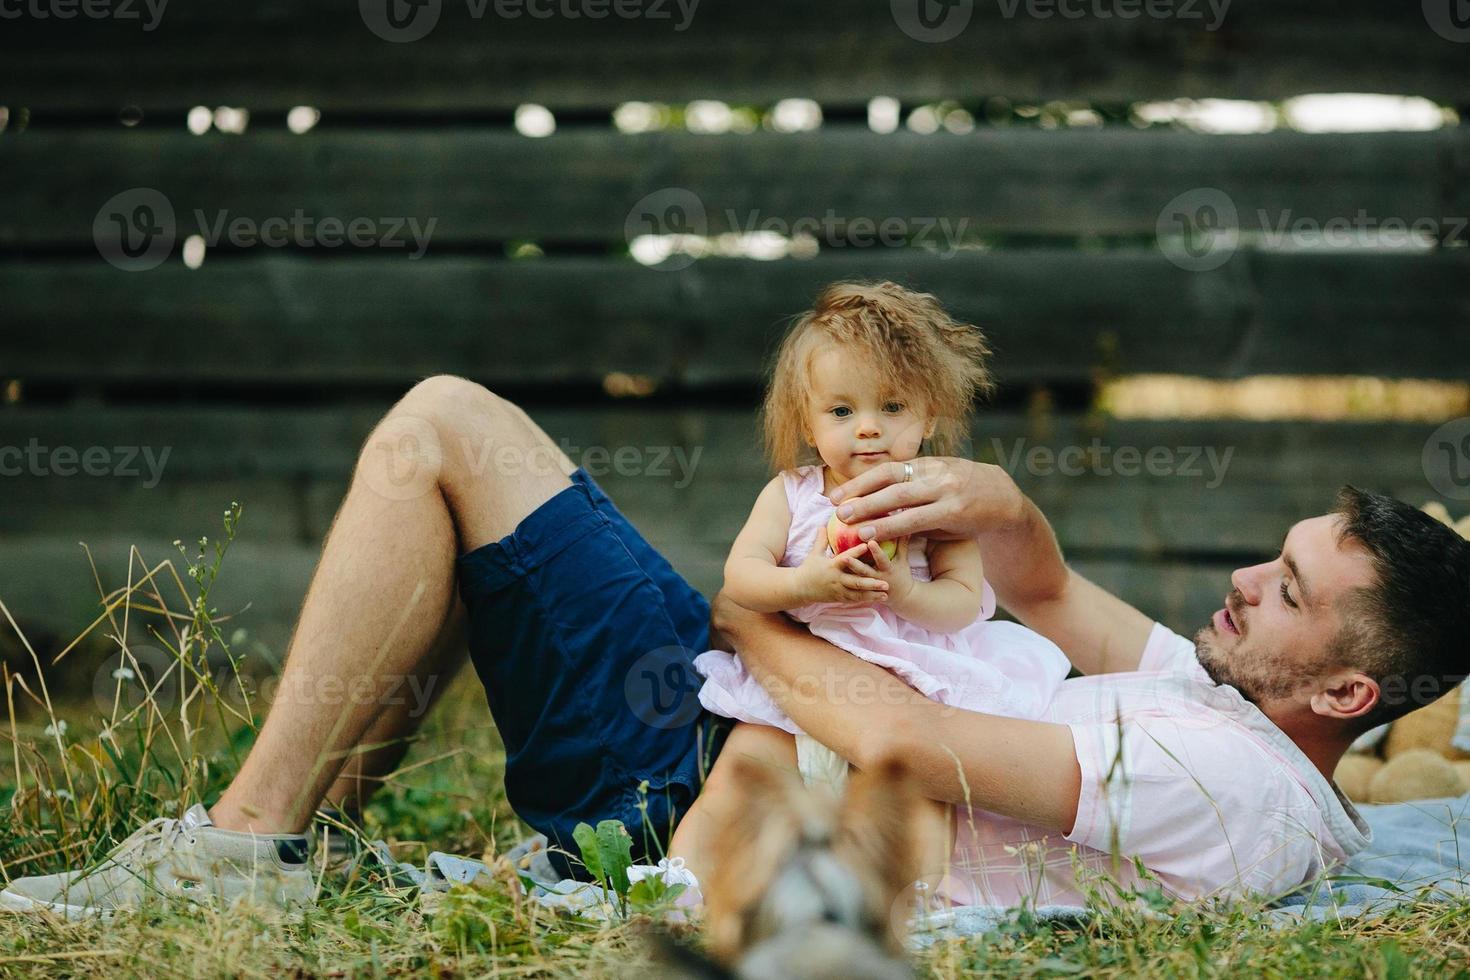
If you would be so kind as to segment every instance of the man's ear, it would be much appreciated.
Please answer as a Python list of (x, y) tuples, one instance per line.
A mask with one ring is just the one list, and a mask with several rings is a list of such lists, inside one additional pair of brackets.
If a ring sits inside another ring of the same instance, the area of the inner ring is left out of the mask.
[(1328, 686), (1312, 695), (1310, 702), (1313, 712), (1324, 717), (1346, 720), (1359, 719), (1375, 708), (1381, 701), (1381, 691), (1377, 681), (1363, 673), (1354, 671), (1339, 674), (1329, 678)]

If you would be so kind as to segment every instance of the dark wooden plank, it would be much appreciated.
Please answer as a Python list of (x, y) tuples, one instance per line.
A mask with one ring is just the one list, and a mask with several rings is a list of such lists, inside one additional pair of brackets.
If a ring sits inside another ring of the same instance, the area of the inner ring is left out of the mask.
[(1208, 625), (1214, 612), (1224, 606), (1224, 598), (1231, 589), (1230, 574), (1234, 566), (1204, 563), (1101, 561), (1081, 561), (1073, 563), (1080, 573), (1180, 634), (1192, 638), (1198, 630)]
[(223, 514), (233, 501), (245, 502), (249, 514), (243, 525), (251, 540), (309, 541), (317, 536), (303, 493), (308, 483), (279, 473), (266, 477), (173, 472), (174, 456), (145, 458), (140, 456), (129, 466), (125, 455), (108, 446), (111, 465), (107, 473), (91, 478), (80, 471), (72, 477), (23, 475), (4, 477), (5, 506), (0, 513), (0, 536), (20, 535), (69, 537), (74, 541), (122, 531), (161, 536), (163, 541), (194, 541), (202, 534), (213, 535), (221, 529)]
[[(0, 596), (44, 656), (57, 652), (94, 620), (101, 610), (92, 569), (83, 550), (71, 539), (49, 536), (6, 543), (7, 563), (0, 570)], [(232, 547), (212, 596), (221, 618), (228, 617), (226, 633), (245, 629), (244, 644), (236, 643), (236, 649), (282, 657), (320, 551), (313, 547), (271, 542), (264, 545), (243, 540)], [(1230, 565), (1105, 560), (1075, 562), (1079, 571), (1186, 636), (1205, 624), (1228, 590)], [(682, 541), (654, 533), (650, 540), (696, 588), (709, 597), (720, 587), (725, 546)], [(142, 556), (154, 564), (174, 554), (167, 540), (112, 536), (92, 538), (89, 542), (104, 588), (115, 589), (128, 583), (130, 548), (139, 545)], [(93, 679), (68, 667), (52, 684), (86, 685)], [(133, 580), (141, 574), (134, 564)]]
[[(848, 105), (879, 93), (914, 100), (986, 98), (1123, 100), (1184, 97), (1277, 98), (1302, 92), (1369, 91), (1423, 94), (1456, 104), (1466, 97), (1466, 49), (1431, 28), (1420, 4), (1354, 0), (1325, 9), (1309, 0), (1236, 0), (1230, 4), (1178, 3), (1163, 7), (1164, 16), (1143, 16), (1144, 7), (1084, 4), (954, 4), (951, 11), (969, 22), (941, 43), (926, 43), (900, 29), (895, 4), (840, 0), (824, 4), (751, 4), (728, 0), (636, 3), (639, 17), (545, 16), (568, 7), (596, 15), (592, 4), (431, 2), (419, 10), (437, 18), (426, 36), (412, 43), (388, 43), (367, 28), (358, 4), (339, 0), (268, 0), (247, 5), (174, 1), (156, 22), (142, 2), (128, 6), (137, 19), (8, 20), (0, 42), (7, 101), (47, 108), (113, 109), (126, 104), (172, 109), (198, 102), (278, 109), (304, 103), (348, 112), (500, 109), (528, 101), (570, 107), (603, 106), (626, 99), (684, 100), (710, 97), (762, 103), (793, 95)], [(544, 15), (496, 16), (535, 8)]]
[[(1458, 186), (1470, 183), (1470, 129), (1455, 127), (1426, 133), (1209, 135), (1161, 130), (979, 130), (967, 135), (877, 134), (851, 127), (795, 134), (625, 136), (579, 129), (540, 140), (484, 130), (269, 132), (236, 137), (153, 131), (39, 130), (0, 140), (0, 165), (11, 179), (0, 219), (0, 245), (94, 247), (94, 227), (114, 236), (112, 221), (145, 217), (161, 243), (197, 233), (213, 241), (239, 220), (320, 255), (341, 246), (343, 228), (322, 235), (320, 221), (369, 222), (358, 237), (390, 243), (378, 252), (391, 256), (514, 239), (625, 243), (629, 234), (807, 229), (829, 245), (860, 245), (886, 226), (947, 251), (953, 238), (1002, 234), (1155, 234), (1161, 221), (1172, 228), (1179, 195), (1212, 187), (1228, 196), (1244, 232), (1273, 228), (1283, 220), (1397, 219), (1441, 224), (1452, 221)], [(138, 187), (162, 193), (143, 214)]]
[(175, 261), (145, 273), (123, 274), (97, 259), (0, 263), (7, 329), (0, 331), (0, 369), (8, 376), (59, 384), (407, 384), (432, 373), (459, 373), (493, 385), (596, 384), (612, 371), (643, 375), (662, 386), (754, 385), (788, 318), (808, 306), (823, 283), (888, 278), (937, 294), (957, 315), (985, 327), (996, 349), (995, 370), (1005, 383), (1088, 382), (1100, 373), (1175, 373), (1214, 377), (1323, 373), (1458, 379), (1470, 377), (1470, 349), (1457, 340), (1470, 316), (1470, 249), (1398, 255), (1241, 253), (1217, 270), (1186, 272), (1157, 252), (1021, 249), (942, 256), (895, 250), (852, 250), (805, 261), (702, 260), (677, 272), (649, 269), (629, 260), (572, 258), (523, 261), (457, 257), (421, 260), (313, 260), (281, 255), (206, 263), (194, 272)]
[[(192, 585), (185, 566), (169, 537), (160, 534), (94, 533), (83, 537), (96, 564), (96, 576), (77, 535), (32, 536), (5, 540), (6, 568), (0, 572), (0, 597), (45, 656), (57, 652), (101, 615), (97, 577), (107, 593), (142, 579), (145, 567), (130, 555), (135, 546), (149, 569), (171, 559), (179, 578)], [(317, 547), (278, 541), (258, 542), (241, 539), (232, 545), (211, 595), (212, 604), (228, 625), (223, 624), (227, 638), (240, 628), (248, 632), (241, 650), (256, 652), (260, 643), (278, 656), (282, 654), (320, 551)], [(171, 578), (166, 576), (164, 594), (177, 611), (187, 608)], [(87, 691), (91, 676), (73, 677), (68, 666), (62, 682)], [(217, 524), (197, 530), (215, 540)]]
[[(1394, 493), (1417, 504), (1435, 496), (1422, 471), (1421, 452), (1434, 424), (1282, 424), (1235, 422), (1148, 422), (986, 413), (977, 418), (971, 456), (1003, 465), (1052, 518), (1065, 545), (1086, 557), (1268, 554), (1294, 520), (1330, 509), (1334, 489), (1347, 481)], [(246, 504), (245, 529), (252, 539), (315, 543), (326, 531), (364, 436), (376, 414), (369, 410), (115, 409), (99, 412), (14, 408), (0, 413), (0, 448), (36, 444), (42, 449), (15, 474), (16, 454), (6, 452), (7, 506), (0, 514), (0, 533), (8, 537), (66, 535), (72, 540), (125, 532), (190, 539), (215, 524), (231, 499)], [(766, 476), (750, 414), (738, 411), (559, 410), (540, 408), (532, 412), (576, 462), (586, 465), (635, 520), (662, 540), (702, 542), (727, 547)], [(136, 465), (137, 473), (53, 475), (54, 449), (101, 447), (115, 465), (123, 460), (119, 447), (144, 446), (163, 466)]]
[[(223, 610), (241, 613), (238, 624), (278, 651), (284, 643), (319, 547), (375, 410), (353, 407), (321, 410), (171, 409), (58, 410), (16, 406), (0, 412), (0, 446), (90, 447), (135, 446), (171, 450), (160, 478), (150, 487), (146, 476), (43, 476), (35, 466), (5, 478), (6, 505), (0, 512), (0, 596), (22, 620), (64, 638), (95, 616), (95, 588), (79, 540), (94, 544), (106, 586), (125, 581), (128, 545), (137, 544), (152, 561), (175, 557), (172, 540), (218, 535), (221, 511), (232, 499), (245, 503), (245, 523), (216, 599)], [(1328, 510), (1336, 486), (1353, 481), (1419, 503), (1434, 496), (1419, 463), (1431, 424), (1281, 424), (1234, 422), (1147, 422), (991, 413), (977, 418), (973, 454), (1005, 463), (1050, 518), (1075, 565), (1178, 630), (1196, 627), (1220, 603), (1231, 567), (1271, 554), (1291, 522)], [(728, 545), (766, 475), (755, 442), (751, 414), (740, 411), (563, 410), (540, 408), (532, 412), (578, 461), (593, 467), (620, 507), (700, 590), (716, 590)], [(1070, 445), (1086, 451), (1080, 473), (1058, 472), (1049, 460)], [(1167, 464), (1146, 472), (1150, 452), (1161, 452)]]
[[(363, 438), (388, 405), (297, 409), (187, 406), (53, 408), (20, 404), (0, 410), (0, 448), (38, 443), (42, 454), (57, 446), (147, 446), (158, 458), (168, 449), (164, 477), (342, 477), (350, 470)], [(1266, 422), (1235, 420), (1137, 420), (1069, 414), (1025, 414), (981, 411), (975, 418), (973, 436), (964, 454), (987, 460), (1013, 459), (1031, 448), (1102, 445), (1235, 447), (1231, 472), (1254, 479), (1272, 475), (1286, 484), (1321, 473), (1337, 479), (1375, 472), (1392, 481), (1421, 476), (1419, 459), (1424, 441), (1438, 426), (1432, 422)], [(572, 456), (583, 457), (593, 445), (611, 453), (623, 445), (672, 446), (701, 451), (700, 474), (757, 479), (765, 473), (753, 414), (740, 408), (664, 409), (634, 406), (563, 408), (532, 404), (527, 410)], [(20, 465), (29, 474), (30, 465), (10, 454), (0, 460), (8, 469)], [(1025, 470), (1024, 458), (1008, 469)]]

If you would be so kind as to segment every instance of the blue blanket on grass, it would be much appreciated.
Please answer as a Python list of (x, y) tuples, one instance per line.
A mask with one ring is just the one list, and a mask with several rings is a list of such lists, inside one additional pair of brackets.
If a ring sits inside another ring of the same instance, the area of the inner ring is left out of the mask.
[[(1373, 842), (1345, 866), (1279, 901), (1270, 911), (1273, 922), (1280, 925), (1383, 913), (1401, 904), (1470, 895), (1470, 793), (1460, 797), (1386, 805), (1364, 805), (1357, 807), (1373, 831)], [(976, 906), (955, 909), (929, 918), (914, 938), (915, 945), (926, 946), (950, 936), (979, 934), (999, 928), (1014, 918), (1013, 910), (998, 907)], [(1036, 908), (1032, 917), (1042, 921), (1082, 922), (1089, 918), (1090, 910), (1081, 906), (1052, 905)]]

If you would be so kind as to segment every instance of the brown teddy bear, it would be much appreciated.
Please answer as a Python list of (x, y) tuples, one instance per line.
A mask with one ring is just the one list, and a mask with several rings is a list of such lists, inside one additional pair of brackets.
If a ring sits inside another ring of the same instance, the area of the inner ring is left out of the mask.
[[(1463, 685), (1438, 700), (1395, 721), (1385, 733), (1378, 729), (1365, 735), (1341, 761), (1333, 777), (1342, 791), (1355, 802), (1384, 803), (1455, 796), (1470, 792), (1470, 701), (1463, 693)], [(1423, 510), (1470, 539), (1470, 514), (1455, 524), (1444, 506), (1431, 502)]]

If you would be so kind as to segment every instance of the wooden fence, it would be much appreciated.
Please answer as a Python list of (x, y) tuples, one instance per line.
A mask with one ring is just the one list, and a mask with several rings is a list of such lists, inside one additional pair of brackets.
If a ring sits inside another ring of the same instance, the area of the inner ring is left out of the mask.
[[(1292, 521), (1325, 509), (1345, 481), (1430, 500), (1420, 453), (1436, 423), (1125, 422), (1088, 410), (1094, 385), (1117, 373), (1162, 372), (1217, 378), (1262, 374), (1352, 374), (1454, 380), (1470, 378), (1470, 257), (1460, 216), (1470, 214), (1470, 129), (1452, 124), (1429, 132), (1217, 135), (1129, 124), (1127, 103), (1193, 96), (1277, 100), (1312, 91), (1380, 91), (1470, 107), (1470, 45), (1418, 4), (1235, 0), (1216, 21), (1209, 4), (1179, 1), (1174, 16), (1041, 16), (1035, 2), (935, 5), (969, 21), (952, 38), (928, 43), (903, 2), (624, 4), (642, 16), (591, 19), (592, 1), (554, 7), (429, 1), (382, 21), (384, 5), (304, 0), (231, 4), (172, 0), (157, 18), (140, 2), (134, 18), (19, 18), (0, 29), (0, 175), (0, 378), (16, 403), (0, 407), (0, 448), (35, 449), (15, 474), (0, 476), (0, 598), (26, 623), (62, 637), (96, 616), (96, 588), (78, 540), (93, 545), (107, 586), (123, 582), (128, 544), (162, 559), (176, 540), (214, 534), (231, 499), (245, 504), (246, 521), (217, 598), (279, 650), (361, 440), (373, 420), (417, 377), (455, 372), (511, 393), (570, 448), (638, 449), (638, 462), (601, 476), (616, 501), (702, 590), (716, 589), (723, 554), (764, 476), (751, 422), (763, 362), (784, 321), (832, 279), (886, 277), (931, 291), (992, 335), (1006, 397), (974, 423), (975, 455), (1011, 464), (1079, 567), (1181, 630), (1218, 608), (1230, 568), (1270, 553)], [(824, 125), (802, 133), (619, 132), (609, 120), (620, 102), (711, 99), (764, 108), (788, 96), (820, 101)], [(433, 228), (425, 249), (212, 243), (195, 269), (182, 262), (185, 239), (243, 218), (250, 227), (296, 216)], [(630, 231), (719, 233), (822, 222), (816, 258), (706, 258), (645, 267), (627, 254)], [(1441, 243), (1432, 248), (1303, 250), (1264, 247), (1282, 219), (1322, 223), (1359, 216), (1415, 224)], [(1230, 202), (1241, 235), (1215, 263), (1159, 247), (1182, 194)], [(124, 224), (138, 216), (137, 188), (160, 195), (172, 212), (156, 268), (108, 250), (108, 203), (122, 195)], [(873, 96), (964, 105), (979, 121), (971, 133), (872, 132), (865, 111)], [(196, 104), (250, 109), (245, 133), (188, 133), (184, 114)], [(1053, 99), (1094, 108), (1100, 126), (1040, 128), (1024, 108)], [(55, 447), (107, 450), (111, 476), (60, 476)], [(512, 111), (526, 101), (550, 107), (560, 128), (546, 139), (518, 134)], [(1083, 473), (1062, 476), (1024, 454), (1084, 446)], [(1116, 466), (1123, 450), (1170, 452), (1168, 473)], [(897, 220), (903, 242), (864, 248), (856, 230)], [(317, 106), (323, 122), (302, 135), (286, 130), (287, 109)], [(128, 446), (168, 454), (155, 481), (140, 450), (129, 474), (116, 472)], [(620, 373), (653, 397), (616, 401), (601, 392)], [(419, 40), (394, 42), (379, 35), (428, 26)]]

